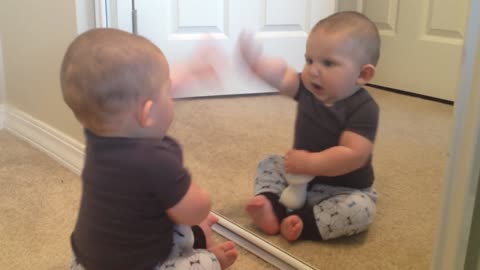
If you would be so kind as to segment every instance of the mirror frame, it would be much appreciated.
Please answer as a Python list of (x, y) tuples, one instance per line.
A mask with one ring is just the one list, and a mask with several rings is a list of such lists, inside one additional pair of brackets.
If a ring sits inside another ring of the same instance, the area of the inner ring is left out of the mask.
[(443, 184), (442, 209), (433, 256), (432, 269), (446, 270), (451, 269), (464, 269), (467, 252), (475, 252), (480, 254), (480, 250), (468, 250), (468, 242), (472, 224), (472, 220), (475, 204), (475, 199), (480, 199), (480, 194), (476, 194), (479, 182), (480, 170), (480, 79), (480, 26), (480, 0), (471, 0), (464, 46), (463, 60), (458, 87), (457, 97), (454, 107), (454, 124), (452, 135), (448, 168)]

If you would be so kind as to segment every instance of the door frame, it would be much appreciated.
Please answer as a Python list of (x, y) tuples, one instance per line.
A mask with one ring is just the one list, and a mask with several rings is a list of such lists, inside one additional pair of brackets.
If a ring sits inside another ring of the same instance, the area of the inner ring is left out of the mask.
[[(472, 219), (480, 173), (480, 93), (474, 91), (480, 89), (480, 78), (475, 79), (475, 74), (480, 74), (480, 16), (474, 12), (480, 9), (480, 0), (471, 0), (465, 41), (461, 76), (458, 86), (458, 95), (454, 108), (454, 120), (447, 173), (444, 178), (442, 196), (442, 206), (432, 261), (432, 269), (448, 270), (453, 269), (463, 269), (465, 264)], [(279, 248), (272, 245), (253, 233), (242, 228), (220, 215), (215, 213), (219, 218), (219, 222), (213, 228), (217, 233), (235, 241), (248, 250), (272, 264), (283, 269), (288, 266), (294, 269), (314, 269), (312, 267)], [(95, 18), (97, 27), (107, 27), (108, 15), (104, 12), (108, 11), (108, 1), (102, 0), (92, 0), (95, 4)], [(480, 250), (472, 252), (480, 253)]]

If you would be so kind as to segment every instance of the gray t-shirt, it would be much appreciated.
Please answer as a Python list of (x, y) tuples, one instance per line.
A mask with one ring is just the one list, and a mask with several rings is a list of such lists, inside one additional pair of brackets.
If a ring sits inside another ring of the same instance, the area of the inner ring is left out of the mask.
[(113, 138), (99, 137), (86, 129), (86, 158), (82, 176), (82, 194), (79, 214), (76, 225), (71, 237), (71, 244), (79, 263), (87, 269), (91, 270), (102, 269), (150, 269), (167, 258), (172, 247), (173, 223), (166, 214), (166, 210), (178, 203), (186, 193), (191, 183), (190, 175), (183, 165), (181, 148), (172, 138), (156, 139)]
[[(362, 88), (349, 97), (337, 102), (331, 107), (326, 106), (313, 95), (301, 82), (297, 95), (295, 97), (298, 103), (297, 108), (297, 115), (295, 125), (294, 148), (304, 150), (311, 152), (319, 152), (339, 144), (341, 133), (347, 130), (358, 134), (374, 142), (378, 124), (379, 108), (375, 101), (364, 88)], [(366, 165), (359, 169), (344, 175), (333, 177), (318, 176), (309, 184), (319, 183), (337, 186), (342, 186), (354, 188), (366, 188), (372, 186), (374, 179), (374, 175), (370, 157)]]

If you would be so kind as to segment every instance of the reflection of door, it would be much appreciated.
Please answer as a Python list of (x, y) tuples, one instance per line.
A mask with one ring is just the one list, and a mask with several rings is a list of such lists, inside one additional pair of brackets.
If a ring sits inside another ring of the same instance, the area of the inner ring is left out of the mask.
[[(232, 51), (239, 33), (244, 29), (249, 29), (257, 32), (257, 39), (263, 43), (265, 52), (270, 55), (282, 56), (292, 65), (299, 69), (303, 67), (306, 37), (311, 27), (320, 19), (331, 14), (335, 8), (335, 0), (191, 0), (163, 0), (159, 1), (143, 0), (135, 0), (135, 6), (138, 18), (138, 34), (145, 36), (150, 39), (159, 46), (171, 62), (175, 62), (185, 59), (198, 41), (204, 38), (204, 34), (208, 33), (221, 43), (227, 51)], [(267, 92), (272, 90), (263, 85), (253, 82), (239, 73), (231, 71), (228, 81), (221, 91), (202, 90), (198, 95), (216, 95)], [(117, 0), (113, 8), (117, 11), (116, 26), (131, 32), (131, 0)]]
[(448, 100), (455, 100), (461, 60), (468, 6), (468, 0), (338, 0), (339, 10), (358, 10), (370, 17), (378, 25), (382, 38), (382, 51), (377, 75), (372, 83), (393, 88)]

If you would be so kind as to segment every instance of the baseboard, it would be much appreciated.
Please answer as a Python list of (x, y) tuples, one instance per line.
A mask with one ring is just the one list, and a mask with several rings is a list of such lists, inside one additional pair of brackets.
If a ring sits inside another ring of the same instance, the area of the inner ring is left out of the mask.
[[(4, 112), (4, 125), (6, 129), (15, 135), (24, 139), (34, 146), (47, 154), (75, 173), (80, 175), (84, 160), (84, 145), (80, 143), (76, 140), (52, 127), (47, 124), (36, 119), (22, 111), (12, 106), (6, 106)], [(0, 110), (0, 118), (1, 116), (1, 108)]]
[(4, 128), (5, 116), (5, 105), (1, 104), (0, 105), (0, 129), (3, 129)]

